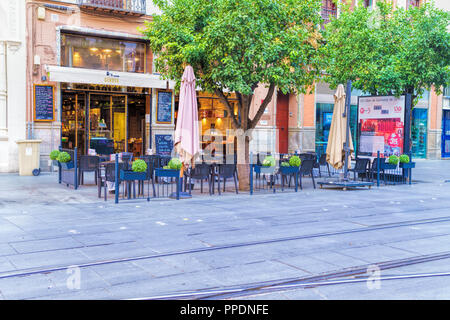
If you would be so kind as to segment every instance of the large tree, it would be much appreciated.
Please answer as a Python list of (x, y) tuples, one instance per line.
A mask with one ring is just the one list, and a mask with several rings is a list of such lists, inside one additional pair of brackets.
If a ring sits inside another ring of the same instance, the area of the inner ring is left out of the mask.
[(348, 6), (342, 5), (339, 17), (328, 24), (325, 31), (326, 45), (322, 47), (324, 51), (324, 57), (327, 62), (325, 80), (334, 88), (340, 83), (344, 83), (348, 80), (352, 80), (353, 87), (374, 95), (402, 95), (406, 93), (412, 94), (416, 102), (418, 96), (422, 95), (424, 89), (430, 90), (433, 85), (437, 93), (449, 82), (450, 48), (450, 37), (447, 29), (449, 25), (449, 13), (435, 8), (432, 3), (426, 3), (417, 8), (412, 6), (407, 10), (403, 8), (394, 8), (391, 1), (377, 1), (376, 10), (365, 8), (362, 4), (352, 9)]
[[(240, 188), (246, 188), (248, 184), (249, 140), (248, 130), (255, 128), (277, 88), (284, 92), (305, 92), (319, 75), (321, 61), (318, 48), (320, 44), (320, 16), (321, 0), (154, 0), (163, 13), (153, 17), (153, 21), (147, 23), (143, 32), (150, 42), (150, 46), (156, 58), (156, 69), (167, 79), (175, 80), (179, 86), (184, 66), (189, 63), (195, 70), (198, 84), (203, 90), (216, 94), (228, 109), (234, 129), (237, 129), (237, 152), (239, 180)], [(250, 109), (255, 91), (260, 84), (268, 88), (266, 96), (256, 112), (252, 113)], [(238, 99), (238, 116), (234, 111), (229, 101), (232, 92)]]

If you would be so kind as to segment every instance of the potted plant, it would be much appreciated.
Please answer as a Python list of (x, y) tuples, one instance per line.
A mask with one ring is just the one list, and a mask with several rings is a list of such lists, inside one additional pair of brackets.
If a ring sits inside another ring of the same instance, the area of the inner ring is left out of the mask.
[(273, 174), (275, 170), (276, 166), (275, 168), (276, 163), (275, 158), (272, 156), (266, 156), (262, 163), (262, 166), (255, 166), (255, 171), (256, 173), (269, 174)]
[(61, 167), (68, 170), (68, 169), (72, 169), (74, 166), (73, 160), (72, 162), (70, 154), (64, 151), (58, 154), (57, 159), (61, 165)]
[(145, 161), (140, 159), (136, 159), (132, 164), (132, 170), (121, 170), (120, 172), (120, 176), (121, 180), (133, 180), (131, 181), (138, 180), (146, 180), (147, 176), (147, 165)]
[(410, 159), (408, 155), (404, 154), (399, 157), (400, 165), (400, 167), (404, 169), (408, 169), (415, 168), (415, 162), (410, 162)]
[(58, 150), (53, 150), (51, 151), (49, 156), (52, 161), (53, 165), (58, 165), (58, 161), (57, 159), (60, 153), (60, 151)]
[(280, 171), (282, 175), (292, 174), (298, 172), (299, 168), (301, 164), (301, 160), (299, 156), (293, 155), (295, 156), (291, 156), (288, 162), (282, 162), (280, 166)]
[(390, 170), (396, 169), (399, 162), (399, 157), (395, 155), (391, 155), (387, 160), (387, 163), (386, 161), (381, 163), (383, 169), (392, 169)]
[(172, 158), (167, 165), (162, 168), (155, 168), (155, 176), (160, 177), (179, 177), (182, 164), (181, 160), (178, 158)]

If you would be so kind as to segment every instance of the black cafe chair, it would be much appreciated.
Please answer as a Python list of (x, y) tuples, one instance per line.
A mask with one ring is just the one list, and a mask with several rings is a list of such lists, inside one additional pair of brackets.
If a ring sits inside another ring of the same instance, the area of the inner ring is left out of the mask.
[(196, 164), (194, 168), (190, 169), (186, 175), (185, 183), (186, 182), (187, 182), (189, 187), (189, 194), (191, 194), (192, 186), (192, 179), (196, 180), (200, 180), (200, 183), (201, 193), (203, 193), (203, 180), (206, 180), (208, 182), (209, 192), (210, 196), (212, 192), (211, 185), (212, 187), (211, 180), (211, 174), (212, 166), (208, 164), (204, 163), (199, 163), (201, 164)]
[(237, 175), (236, 165), (234, 164), (222, 164), (218, 166), (217, 179), (218, 177), (218, 189), (219, 195), (221, 194), (220, 187), (220, 182), (222, 178), (223, 180), (223, 192), (225, 192), (226, 180), (232, 178), (233, 178), (235, 186), (235, 190), (236, 194), (238, 194)]
[(87, 155), (83, 155), (79, 157), (78, 172), (78, 184), (83, 186), (84, 182), (84, 173), (87, 172), (94, 172), (95, 176), (95, 182), (96, 186), (98, 184), (99, 170), (99, 164), (100, 160), (98, 156)]
[[(97, 184), (98, 188), (98, 198), (101, 198), (101, 190), (103, 186), (104, 192), (104, 199), (106, 202), (107, 198), (107, 192), (108, 194), (107, 186), (107, 182), (115, 183), (115, 163), (107, 163), (105, 166), (105, 175), (101, 177), (99, 183)], [(121, 170), (125, 170), (125, 164), (123, 163), (119, 163), (119, 173), (120, 171)], [(120, 177), (116, 177), (119, 179), (119, 189), (120, 189)], [(114, 192), (120, 192), (120, 190), (114, 190), (116, 191)]]
[(300, 189), (302, 189), (302, 177), (305, 175), (310, 175), (312, 179), (314, 189), (316, 188), (315, 183), (314, 176), (313, 172), (314, 166), (315, 161), (311, 159), (306, 159), (302, 161), (301, 164), (298, 176)]

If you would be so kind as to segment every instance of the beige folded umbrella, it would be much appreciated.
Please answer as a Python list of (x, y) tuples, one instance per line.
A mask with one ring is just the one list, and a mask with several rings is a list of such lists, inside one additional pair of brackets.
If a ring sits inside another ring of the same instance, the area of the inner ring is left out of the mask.
[[(326, 161), (336, 169), (343, 169), (345, 156), (344, 145), (346, 137), (347, 121), (346, 117), (343, 116), (345, 109), (345, 99), (346, 95), (343, 84), (339, 84), (336, 92), (334, 95), (335, 102), (330, 130), (326, 152)], [(351, 135), (349, 133), (349, 142), (350, 150), (348, 163), (350, 169), (350, 157), (354, 150)], [(348, 117), (349, 112), (347, 114)]]

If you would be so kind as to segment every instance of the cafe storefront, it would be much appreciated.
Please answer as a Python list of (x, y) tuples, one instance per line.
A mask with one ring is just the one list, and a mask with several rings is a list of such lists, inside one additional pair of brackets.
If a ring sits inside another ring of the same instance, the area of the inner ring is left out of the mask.
[[(225, 155), (232, 155), (236, 153), (237, 144), (234, 133), (231, 116), (227, 108), (220, 100), (217, 96), (206, 92), (198, 91), (197, 94), (198, 116), (199, 126), (201, 153), (210, 155), (218, 159), (225, 159)], [(231, 94), (229, 101), (233, 109), (235, 116), (239, 117), (238, 112), (238, 102), (235, 95)], [(178, 96), (175, 99), (175, 124), (178, 111)]]
[(109, 154), (121, 152), (131, 152), (136, 156), (144, 155), (150, 141), (149, 136), (150, 126), (152, 89), (166, 89), (168, 85), (167, 80), (161, 80), (158, 75), (146, 73), (151, 61), (147, 55), (147, 46), (145, 41), (133, 41), (125, 39), (116, 39), (87, 35), (62, 33), (61, 40), (60, 66), (46, 66), (49, 81), (59, 83), (61, 102), (60, 114), (61, 124), (61, 144), (63, 148), (72, 148), (77, 147), (81, 154)]

